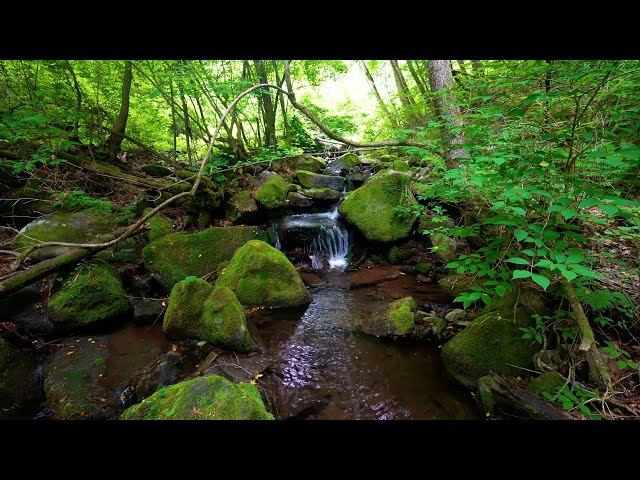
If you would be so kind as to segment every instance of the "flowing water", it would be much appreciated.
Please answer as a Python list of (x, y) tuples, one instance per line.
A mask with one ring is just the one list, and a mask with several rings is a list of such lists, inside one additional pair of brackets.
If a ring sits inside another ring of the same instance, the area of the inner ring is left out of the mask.
[(420, 286), (410, 274), (369, 288), (349, 289), (351, 272), (329, 271), (324, 278), (325, 283), (312, 288), (313, 301), (300, 318), (300, 313), (284, 310), (260, 310), (252, 316), (272, 357), (273, 365), (263, 379), (262, 385), (271, 399), (277, 418), (338, 419), (471, 419), (479, 416), (468, 392), (460, 388), (443, 371), (438, 347), (432, 344), (389, 340), (353, 332), (354, 325), (361, 319), (395, 298), (411, 294), (419, 305), (429, 301), (447, 301), (436, 285)]

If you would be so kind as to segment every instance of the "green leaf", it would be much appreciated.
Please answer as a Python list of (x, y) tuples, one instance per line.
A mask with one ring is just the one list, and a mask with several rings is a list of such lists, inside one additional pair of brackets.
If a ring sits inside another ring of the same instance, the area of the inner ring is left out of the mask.
[(566, 262), (568, 264), (574, 264), (586, 261), (586, 258), (582, 255), (576, 254), (572, 254), (567, 257)]
[(563, 404), (562, 405), (565, 410), (570, 410), (572, 409), (574, 405), (573, 402), (569, 401), (565, 401), (561, 403)]
[(545, 291), (550, 284), (550, 280), (546, 277), (542, 275), (536, 274), (531, 274), (531, 276), (532, 280), (541, 286), (542, 286)]
[(514, 234), (517, 240), (520, 241), (524, 240), (528, 235), (529, 235), (527, 231), (520, 229), (516, 229), (514, 232)]
[(593, 199), (587, 198), (582, 200), (579, 204), (579, 208), (590, 208), (598, 204), (598, 201), (597, 201)]
[(104, 358), (100, 357), (99, 357), (94, 360), (94, 364), (97, 366), (100, 366), (104, 364)]
[(517, 214), (522, 217), (526, 216), (526, 210), (522, 209), (524, 208), (516, 207), (511, 207), (513, 211)]
[(569, 281), (571, 281), (577, 277), (578, 275), (568, 270), (564, 270), (560, 273)]
[(466, 298), (471, 301), (475, 301), (481, 298), (483, 294), (482, 292), (473, 292)]
[(567, 220), (576, 216), (578, 213), (576, 210), (572, 209), (565, 209), (561, 211), (561, 215), (563, 216), (565, 220)]
[(514, 271), (513, 272), (513, 277), (514, 279), (523, 278), (527, 278), (531, 277), (531, 272), (527, 270), (516, 270)]
[(545, 259), (542, 259), (533, 266), (538, 267), (540, 267), (547, 268), (553, 271), (556, 267), (554, 263), (549, 260)]
[(612, 205), (604, 205), (599, 207), (607, 216), (611, 216), (616, 214), (619, 210), (618, 208)]
[(508, 262), (520, 265), (528, 265), (531, 263), (530, 262), (524, 259), (517, 257), (512, 257), (506, 260), (506, 262)]
[(601, 279), (600, 275), (594, 271), (582, 265), (578, 264), (573, 264), (570, 266), (573, 271), (579, 275), (585, 276), (590, 278)]
[(198, 341), (196, 344), (196, 346), (200, 347), (204, 346), (207, 342), (205, 341)]
[(495, 290), (498, 295), (503, 298), (507, 291), (507, 289), (501, 285), (499, 285), (495, 287)]

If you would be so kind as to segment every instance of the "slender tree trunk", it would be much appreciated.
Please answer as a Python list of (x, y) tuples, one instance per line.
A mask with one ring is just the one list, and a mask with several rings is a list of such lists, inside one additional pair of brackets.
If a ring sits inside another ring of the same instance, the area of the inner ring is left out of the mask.
[(129, 111), (130, 92), (132, 81), (132, 67), (131, 60), (126, 60), (122, 86), (121, 105), (119, 115), (112, 129), (115, 133), (111, 134), (107, 142), (110, 162), (116, 160), (116, 154), (120, 152), (124, 133), (126, 132), (126, 127)]
[(397, 60), (390, 60), (400, 100), (407, 114), (410, 125), (416, 125), (418, 122), (418, 117), (415, 110), (416, 105), (414, 99), (410, 94), (408, 86), (405, 80)]
[(460, 168), (460, 158), (468, 158), (468, 152), (459, 146), (464, 143), (462, 131), (453, 131), (453, 128), (462, 127), (464, 124), (461, 118), (459, 109), (454, 102), (454, 95), (450, 90), (453, 85), (452, 75), (449, 60), (429, 60), (428, 62), (431, 91), (436, 94), (434, 101), (435, 103), (436, 114), (442, 119), (444, 124), (441, 131), (444, 144), (449, 144), (446, 154), (446, 164), (449, 169)]
[[(283, 93), (279, 91), (277, 95), (282, 113), (283, 117), (284, 131), (285, 140), (288, 142), (290, 139), (290, 135), (288, 121), (286, 113), (286, 107)], [(278, 74), (277, 65), (275, 59), (272, 63), (274, 69), (276, 80), (276, 84), (282, 88), (284, 81), (284, 75), (282, 80)]]
[[(276, 116), (270, 92), (263, 90), (261, 94), (263, 110), (263, 115), (265, 134), (265, 146), (276, 146), (276, 131), (275, 124)], [(262, 60), (254, 60), (254, 63), (259, 80), (260, 83), (264, 84), (268, 84), (266, 69)]]
[(384, 102), (376, 86), (373, 78), (364, 60), (358, 60), (364, 72), (369, 85), (371, 90), (375, 97), (378, 102), (380, 108), (383, 113), (387, 119), (392, 128), (397, 129), (398, 125), (393, 116)]
[(411, 60), (407, 60), (407, 65), (412, 76), (422, 96), (425, 101), (428, 94), (427, 92), (427, 88), (418, 74)]
[[(191, 126), (188, 107), (186, 101), (184, 90), (184, 85), (182, 76), (184, 75), (184, 69), (181, 69), (181, 77), (178, 83), (178, 87), (181, 99), (182, 106), (185, 126), (185, 133), (187, 145), (187, 152), (189, 164), (191, 166), (193, 165), (191, 147)], [(183, 63), (184, 66), (184, 60)]]
[(79, 117), (82, 111), (82, 93), (74, 70), (68, 60), (65, 60), (64, 63), (72, 78), (76, 95), (76, 103), (77, 101), (76, 111), (77, 115), (74, 124), (74, 137), (71, 139), (74, 141), (80, 143), (79, 130)]
[(175, 109), (174, 95), (173, 82), (173, 70), (171, 70), (172, 74), (170, 78), (169, 84), (170, 90), (172, 126), (173, 140), (173, 148), (171, 156), (174, 168), (174, 172), (177, 176), (177, 168), (178, 170), (177, 161), (177, 131)]

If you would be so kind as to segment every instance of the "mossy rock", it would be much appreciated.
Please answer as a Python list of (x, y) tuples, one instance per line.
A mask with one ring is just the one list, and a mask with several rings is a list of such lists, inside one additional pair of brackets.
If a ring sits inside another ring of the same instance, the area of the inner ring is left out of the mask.
[(400, 160), (396, 160), (391, 163), (390, 169), (397, 171), (404, 172), (408, 172), (412, 171), (412, 168), (404, 161)]
[(441, 233), (434, 233), (429, 235), (429, 238), (434, 248), (434, 255), (445, 263), (453, 262), (457, 257), (455, 252), (456, 246), (456, 240)]
[(259, 240), (252, 240), (237, 250), (224, 272), (218, 279), (216, 285), (230, 288), (234, 292), (241, 303), (246, 306), (278, 307), (304, 305), (311, 302), (311, 298), (300, 276), (295, 268), (282, 252)]
[(248, 190), (244, 190), (235, 194), (230, 198), (226, 208), (226, 216), (230, 221), (235, 222), (242, 217), (257, 212), (258, 210), (258, 206), (255, 199), (253, 198)]
[(414, 314), (417, 309), (416, 304), (412, 297), (406, 297), (395, 301), (377, 311), (373, 316), (365, 318), (362, 322), (361, 326), (361, 330), (366, 333), (378, 336), (403, 336), (412, 332), (414, 328)]
[(432, 266), (431, 264), (425, 263), (417, 263), (417, 264), (413, 266), (413, 271), (417, 273), (425, 274), (429, 272), (431, 270)]
[(559, 372), (555, 371), (546, 372), (534, 379), (528, 384), (527, 389), (530, 392), (537, 395), (542, 396), (542, 392), (548, 392), (553, 394), (556, 390), (558, 388), (565, 384), (565, 382)]
[(327, 162), (323, 159), (318, 157), (312, 156), (301, 156), (297, 158), (296, 166), (295, 164), (297, 170), (302, 170), (309, 171), (315, 173), (319, 173), (326, 168)]
[(165, 177), (171, 175), (172, 171), (168, 168), (160, 165), (144, 165), (140, 168), (144, 173), (153, 177)]
[(247, 327), (244, 309), (232, 291), (225, 287), (214, 287), (203, 280), (193, 277), (189, 277), (173, 286), (163, 324), (163, 330), (172, 338), (190, 338), (208, 341), (223, 348), (227, 348), (241, 352), (247, 352), (251, 350), (251, 337)]
[(471, 388), (475, 388), (479, 378), (490, 373), (516, 375), (522, 375), (525, 371), (515, 367), (532, 368), (532, 356), (539, 350), (531, 342), (523, 339), (520, 327), (532, 326), (533, 322), (527, 313), (518, 307), (515, 311), (511, 309), (486, 313), (476, 318), (463, 330), (442, 347), (442, 360), (447, 371), (460, 383)]
[[(163, 217), (158, 214), (155, 215), (146, 221), (150, 226), (150, 230), (144, 234), (149, 241), (153, 241), (157, 239), (165, 236), (169, 234), (173, 233), (173, 227), (171, 222), (167, 219)], [(149, 208), (144, 210), (143, 216), (148, 214), (152, 209)]]
[(455, 226), (455, 222), (448, 217), (444, 216), (438, 216), (436, 221), (434, 216), (425, 214), (419, 216), (418, 221), (418, 232), (422, 234), (425, 230), (431, 232), (435, 230), (437, 234), (437, 228), (452, 228)]
[(361, 161), (357, 154), (352, 153), (348, 153), (344, 155), (343, 155), (336, 160), (342, 163), (343, 163), (346, 168), (350, 169), (361, 164)]
[(230, 260), (237, 249), (249, 240), (257, 238), (261, 234), (257, 227), (232, 226), (234, 227), (212, 227), (197, 233), (189, 234), (182, 232), (171, 234), (153, 241), (143, 249), (143, 257), (145, 264), (152, 272), (160, 274), (166, 283), (171, 287), (184, 278), (192, 275), (200, 277), (216, 270), (220, 262)]
[(281, 207), (284, 205), (286, 199), (287, 185), (284, 179), (279, 175), (274, 175), (265, 182), (256, 193), (255, 200), (267, 209), (273, 209)]
[(394, 161), (394, 156), (390, 154), (384, 154), (380, 156), (379, 159), (382, 162), (390, 162)]
[(51, 356), (44, 374), (44, 389), (48, 405), (54, 412), (53, 419), (60, 420), (80, 419), (93, 420), (103, 420), (115, 417), (118, 412), (118, 399), (114, 392), (105, 385), (104, 374), (106, 370), (106, 364), (103, 359), (111, 354), (106, 347), (109, 338), (105, 336), (93, 336), (91, 337), (70, 337), (64, 340), (62, 347)]
[(36, 409), (39, 399), (39, 390), (35, 372), (36, 364), (31, 356), (21, 351), (0, 337), (0, 420), (10, 418), (17, 418), (24, 409)]
[[(54, 241), (74, 243), (85, 243), (91, 241), (98, 234), (110, 233), (117, 228), (117, 218), (109, 211), (101, 209), (94, 208), (72, 213), (57, 213), (46, 215), (30, 223), (19, 231), (24, 235), (19, 235), (12, 241), (12, 249), (19, 251), (40, 241), (45, 242)], [(38, 249), (31, 253), (30, 257), (35, 261), (40, 261), (70, 252), (71, 247), (60, 247), (56, 246)]]
[(81, 266), (78, 271), (73, 271), (64, 278), (62, 285), (51, 298), (48, 304), (49, 316), (54, 321), (57, 330), (64, 331), (112, 324), (127, 317), (130, 310), (130, 306), (118, 272), (115, 268), (100, 260), (95, 260), (88, 264)]
[(297, 170), (295, 175), (299, 184), (308, 189), (321, 188), (331, 188), (335, 190), (342, 191), (344, 188), (345, 182), (344, 178), (336, 176), (323, 175), (303, 170)]
[(235, 384), (229, 380), (219, 375), (212, 375), (197, 378), (163, 388), (138, 404), (130, 407), (121, 414), (120, 419), (125, 420), (274, 420), (273, 415), (267, 411), (261, 398), (258, 389), (252, 384)]
[(312, 188), (310, 189), (306, 189), (301, 192), (303, 194), (307, 197), (316, 200), (335, 201), (339, 200), (342, 196), (340, 192), (331, 188)]
[(463, 292), (470, 291), (472, 287), (484, 285), (484, 279), (478, 277), (469, 273), (465, 273), (463, 274), (453, 274), (442, 278), (437, 282), (443, 290), (454, 298), (458, 296)]
[(339, 212), (348, 222), (356, 227), (368, 241), (379, 242), (390, 242), (405, 238), (409, 235), (418, 214), (398, 215), (396, 208), (401, 205), (413, 209), (419, 205), (409, 188), (410, 176), (399, 172), (389, 171), (374, 175), (368, 182), (348, 195), (339, 208)]
[(387, 257), (388, 261), (392, 264), (396, 264), (400, 263), (399, 254), (400, 251), (398, 246), (392, 246), (389, 250)]

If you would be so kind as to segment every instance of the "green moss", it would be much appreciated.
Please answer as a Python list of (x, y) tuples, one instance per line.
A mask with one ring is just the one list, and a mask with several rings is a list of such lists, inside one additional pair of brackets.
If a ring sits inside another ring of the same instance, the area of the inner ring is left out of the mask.
[(256, 201), (248, 190), (244, 190), (233, 195), (229, 200), (226, 210), (226, 215), (229, 220), (233, 222), (237, 221), (242, 215), (250, 213), (257, 212), (258, 208)]
[(177, 283), (172, 289), (163, 322), (163, 329), (170, 337), (179, 338), (199, 338), (201, 331), (201, 319), (205, 301), (214, 288), (211, 284), (199, 278), (188, 277)]
[[(167, 219), (157, 214), (146, 221), (150, 226), (150, 230), (144, 233), (146, 237), (149, 241), (153, 241), (157, 239), (165, 236), (173, 232), (172, 223)], [(144, 210), (143, 215), (149, 214), (152, 209), (149, 208)]]
[(130, 306), (118, 272), (114, 268), (103, 261), (96, 260), (67, 275), (62, 286), (51, 298), (48, 305), (50, 316), (60, 329), (69, 330), (99, 324), (108, 324), (123, 318), (127, 316)]
[(522, 375), (525, 371), (511, 366), (531, 368), (533, 355), (538, 349), (529, 341), (522, 339), (522, 332), (519, 328), (531, 325), (532, 321), (526, 312), (522, 309), (518, 309), (514, 312), (511, 308), (501, 311), (489, 312), (478, 317), (452, 339), (442, 347), (442, 359), (445, 367), (457, 381), (468, 387), (474, 388), (479, 378), (490, 373), (517, 375)]
[(435, 233), (428, 236), (434, 248), (434, 252), (437, 257), (444, 262), (447, 263), (453, 262), (457, 257), (455, 253), (456, 243), (454, 239), (442, 234)]
[(341, 191), (344, 187), (344, 178), (336, 176), (324, 175), (302, 170), (297, 170), (295, 175), (298, 182), (304, 187), (309, 189), (318, 188), (332, 188)]
[(414, 214), (399, 216), (396, 210), (397, 206), (417, 207), (418, 204), (409, 188), (410, 177), (404, 173), (390, 171), (374, 175), (365, 184), (349, 194), (340, 207), (339, 212), (350, 223), (357, 227), (368, 241), (390, 242), (407, 237), (418, 215)]
[(161, 389), (140, 403), (129, 408), (122, 413), (119, 419), (128, 420), (273, 420), (274, 416), (267, 411), (256, 387), (250, 384), (235, 384), (220, 375), (211, 375), (183, 382)]
[(335, 201), (341, 198), (341, 193), (334, 189), (330, 188), (313, 188), (309, 189), (306, 189), (301, 192), (308, 197), (314, 199), (326, 200), (331, 201)]
[(442, 289), (454, 298), (458, 296), (463, 292), (472, 290), (470, 287), (482, 285), (485, 281), (472, 274), (466, 273), (464, 274), (457, 274), (449, 275), (440, 279), (438, 283)]
[(558, 387), (561, 387), (565, 383), (559, 372), (555, 371), (551, 371), (542, 374), (537, 378), (533, 380), (528, 384), (527, 389), (530, 392), (540, 396), (544, 392), (554, 393)]
[(224, 272), (218, 279), (216, 285), (230, 288), (236, 295), (238, 299), (243, 305), (276, 307), (301, 305), (310, 303), (310, 296), (303, 282), (295, 268), (282, 252), (259, 240), (252, 240), (237, 250)]
[(483, 412), (492, 414), (496, 405), (496, 400), (492, 390), (492, 382), (495, 375), (485, 375), (478, 380), (477, 385), (477, 398)]
[(406, 297), (395, 301), (379, 310), (373, 316), (364, 318), (361, 326), (362, 330), (366, 333), (378, 336), (399, 336), (406, 335), (412, 332), (414, 327), (414, 314), (417, 308), (416, 304), (412, 297)]
[(399, 262), (399, 248), (396, 246), (392, 246), (389, 251), (387, 256), (389, 263), (394, 264), (398, 264)]
[(245, 311), (233, 291), (225, 287), (216, 287), (207, 298), (204, 305), (202, 320), (202, 331), (204, 335), (198, 337), (224, 348), (229, 348), (241, 352), (247, 352), (251, 350), (251, 338), (246, 324)]
[(417, 264), (413, 266), (413, 271), (419, 273), (425, 274), (429, 272), (431, 269), (431, 265), (427, 263), (417, 263)]
[(401, 160), (396, 160), (394, 161), (393, 161), (390, 168), (396, 171), (405, 172), (412, 171), (411, 167), (405, 162)]
[(244, 245), (248, 240), (257, 238), (259, 233), (257, 227), (213, 227), (198, 233), (190, 234), (182, 232), (168, 235), (152, 242), (143, 249), (143, 258), (147, 267), (152, 271), (161, 275), (168, 285), (172, 286), (187, 276), (192, 275), (201, 277), (211, 272), (215, 271), (220, 262), (229, 260), (240, 246)]
[(246, 323), (245, 313), (243, 308), (232, 291), (225, 287), (214, 287), (205, 281), (195, 277), (188, 277), (174, 286), (171, 293), (163, 324), (164, 331), (172, 338), (188, 338), (208, 341), (218, 346), (242, 352), (248, 352), (251, 348), (251, 338)]
[(379, 157), (381, 162), (391, 162), (395, 159), (394, 158), (392, 155), (388, 154), (384, 154)]
[(356, 166), (361, 164), (361, 161), (359, 157), (355, 154), (351, 153), (348, 153), (336, 159), (339, 161), (348, 169), (350, 169)]
[(284, 205), (286, 198), (287, 185), (284, 179), (278, 175), (270, 177), (260, 188), (255, 195), (255, 200), (268, 209), (272, 209), (281, 207)]
[[(43, 242), (54, 241), (77, 243), (85, 243), (93, 239), (95, 235), (112, 232), (116, 228), (117, 218), (109, 212), (102, 209), (93, 208), (71, 213), (57, 213), (44, 216), (24, 227), (21, 231), (25, 236), (19, 235), (12, 241), (12, 248), (19, 251), (33, 244), (38, 240)], [(39, 261), (46, 258), (50, 258), (68, 252), (69, 247), (47, 247), (35, 251), (31, 256), (34, 260)]]
[(313, 156), (302, 156), (297, 159), (296, 165), (296, 169), (301, 170), (309, 171), (315, 173), (320, 173), (327, 165), (326, 160)]
[(160, 165), (143, 165), (141, 168), (142, 171), (148, 175), (155, 177), (165, 177), (171, 175), (172, 171), (168, 168)]

